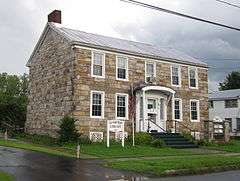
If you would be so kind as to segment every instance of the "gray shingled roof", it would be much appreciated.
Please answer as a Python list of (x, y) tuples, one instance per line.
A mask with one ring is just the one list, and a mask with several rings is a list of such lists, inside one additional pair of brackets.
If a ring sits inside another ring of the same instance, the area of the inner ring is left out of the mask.
[(82, 45), (86, 45), (92, 47), (92, 46), (108, 50), (116, 51), (121, 53), (125, 53), (142, 56), (148, 58), (161, 59), (170, 61), (175, 62), (184, 63), (202, 66), (207, 67), (207, 64), (199, 60), (187, 55), (184, 53), (176, 50), (172, 48), (161, 47), (149, 44), (120, 39), (90, 33), (82, 32), (84, 31), (75, 30), (63, 27), (62, 25), (54, 23), (49, 23), (50, 27), (57, 31), (68, 39), (73, 43), (71, 44)]
[(209, 100), (222, 100), (231, 99), (235, 99), (240, 98), (240, 89), (234, 89), (230, 90), (220, 91), (214, 92), (209, 94)]

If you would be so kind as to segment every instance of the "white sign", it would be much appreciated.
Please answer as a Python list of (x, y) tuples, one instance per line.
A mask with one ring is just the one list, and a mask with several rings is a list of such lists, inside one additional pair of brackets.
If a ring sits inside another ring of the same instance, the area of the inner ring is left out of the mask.
[[(111, 146), (110, 145), (110, 132), (115, 132), (116, 135), (117, 132), (121, 132), (124, 133), (124, 121), (116, 120), (108, 120), (107, 123), (107, 147)], [(124, 136), (122, 136), (122, 147), (124, 147)]]
[(109, 120), (108, 123), (109, 127), (109, 131), (112, 132), (116, 132), (114, 133), (122, 131), (124, 127), (124, 122), (123, 121), (115, 120)]
[[(117, 140), (121, 140), (122, 138), (123, 133), (120, 131), (121, 132), (116, 132), (115, 135), (115, 139)], [(128, 137), (128, 133), (126, 132), (124, 132), (124, 138), (127, 138)]]

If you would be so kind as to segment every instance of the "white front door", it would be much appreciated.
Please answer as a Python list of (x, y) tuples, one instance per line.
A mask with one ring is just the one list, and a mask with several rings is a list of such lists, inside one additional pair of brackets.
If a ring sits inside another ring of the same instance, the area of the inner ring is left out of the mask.
[(138, 95), (137, 97), (136, 114), (136, 131), (143, 131), (145, 132), (155, 130), (159, 132), (163, 132), (163, 130), (166, 130), (166, 97), (162, 95), (158, 94), (154, 94), (146, 93), (144, 101), (142, 95)]

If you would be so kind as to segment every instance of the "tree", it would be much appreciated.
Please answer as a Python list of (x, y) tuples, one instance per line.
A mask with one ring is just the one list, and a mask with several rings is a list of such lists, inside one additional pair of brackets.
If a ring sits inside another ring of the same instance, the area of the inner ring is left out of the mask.
[(219, 83), (220, 88), (219, 86), (219, 90), (223, 90), (236, 89), (240, 89), (240, 71), (234, 71), (232, 72), (226, 76), (225, 80), (223, 81), (225, 82)]
[(4, 129), (10, 126), (5, 126), (7, 125), (11, 125), (12, 127), (19, 128), (23, 128), (26, 120), (27, 96), (28, 78), (27, 74), (25, 74), (21, 76), (13, 75), (8, 75), (7, 73), (4, 73), (0, 74), (0, 129)]

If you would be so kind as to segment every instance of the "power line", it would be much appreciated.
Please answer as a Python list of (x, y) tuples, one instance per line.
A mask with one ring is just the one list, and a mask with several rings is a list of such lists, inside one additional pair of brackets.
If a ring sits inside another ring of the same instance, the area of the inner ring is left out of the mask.
[(219, 0), (215, 0), (218, 2), (229, 5), (230, 6), (232, 6), (236, 8), (240, 8), (240, 6), (233, 4), (225, 1)]
[(194, 20), (199, 21), (210, 24), (214, 24), (213, 25), (222, 27), (238, 31), (240, 31), (240, 28), (235, 27), (215, 22), (200, 18), (184, 14), (174, 11), (170, 10), (155, 6), (145, 3), (133, 0), (119, 0), (127, 3), (129, 3), (134, 4), (140, 6), (155, 10), (161, 11), (166, 13), (171, 14), (182, 17)]

